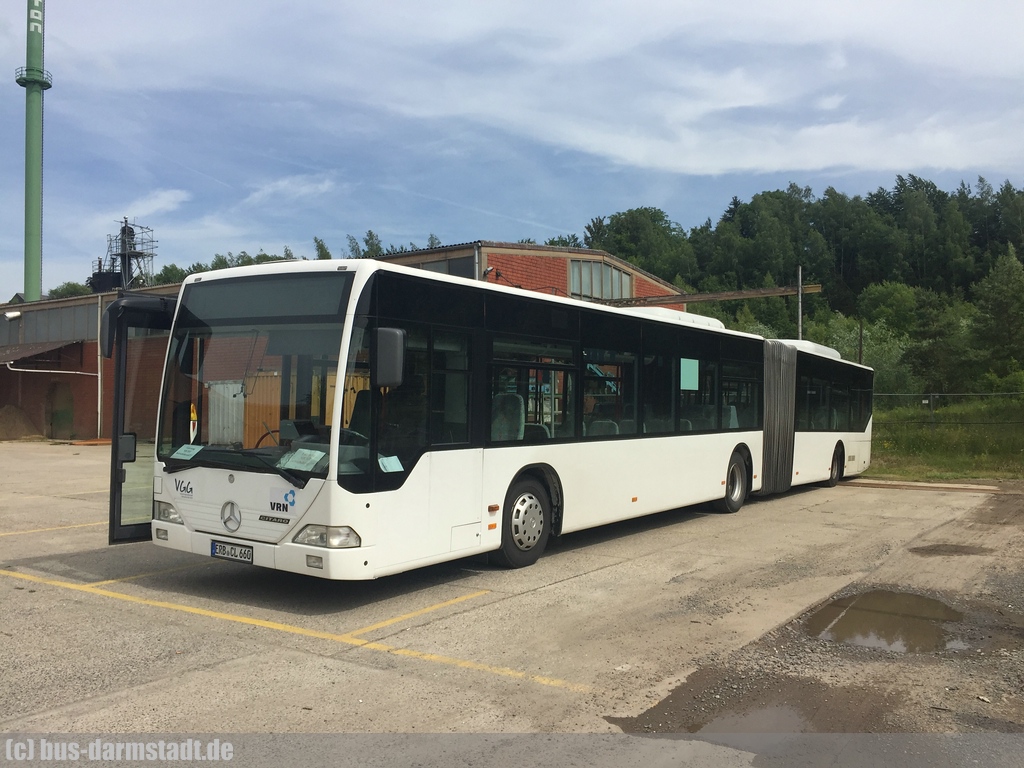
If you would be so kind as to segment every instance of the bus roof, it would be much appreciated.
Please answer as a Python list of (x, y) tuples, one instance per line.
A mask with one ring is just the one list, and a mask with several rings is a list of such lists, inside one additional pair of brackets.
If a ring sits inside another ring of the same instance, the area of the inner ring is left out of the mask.
[[(196, 282), (244, 277), (261, 274), (283, 274), (306, 271), (351, 271), (362, 274), (378, 271), (395, 272), (418, 278), (462, 285), (469, 285), (480, 289), (512, 294), (550, 302), (570, 305), (625, 316), (654, 319), (659, 321), (700, 327), (718, 333), (754, 339), (764, 339), (758, 335), (728, 329), (718, 319), (662, 307), (614, 307), (565, 296), (561, 296), (433, 272), (413, 267), (368, 259), (332, 259), (334, 260), (274, 261), (189, 275), (183, 282), (183, 286)], [(686, 297), (680, 296), (681, 304)]]

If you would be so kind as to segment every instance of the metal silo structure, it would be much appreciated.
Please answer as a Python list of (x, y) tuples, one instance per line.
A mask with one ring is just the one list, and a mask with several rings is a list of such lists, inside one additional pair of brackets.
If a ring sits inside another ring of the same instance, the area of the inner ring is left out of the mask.
[(43, 93), (52, 86), (52, 77), (44, 68), (44, 0), (27, 0), (27, 31), (26, 66), (16, 70), (16, 82), (26, 89), (25, 184), (25, 222), (24, 293), (27, 301), (40, 300), (42, 288), (42, 201), (43, 155)]

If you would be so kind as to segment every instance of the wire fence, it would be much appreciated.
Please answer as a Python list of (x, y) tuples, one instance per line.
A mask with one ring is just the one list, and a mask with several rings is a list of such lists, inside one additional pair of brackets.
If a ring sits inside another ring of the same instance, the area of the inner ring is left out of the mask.
[(874, 441), (881, 454), (927, 457), (934, 463), (948, 462), (962, 466), (983, 466), (991, 470), (1019, 469), (1024, 461), (1024, 392), (1000, 392), (996, 393), (898, 393), (874, 393)]
[(945, 424), (968, 425), (999, 425), (1024, 423), (1024, 392), (970, 393), (877, 393), (873, 395), (875, 412), (885, 422), (891, 424), (914, 424), (937, 425)]

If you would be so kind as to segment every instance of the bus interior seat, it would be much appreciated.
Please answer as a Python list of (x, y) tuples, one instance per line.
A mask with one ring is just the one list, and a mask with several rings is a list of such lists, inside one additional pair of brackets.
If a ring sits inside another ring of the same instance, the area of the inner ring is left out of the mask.
[(368, 436), (370, 432), (370, 424), (371, 420), (370, 415), (371, 393), (370, 389), (365, 389), (356, 392), (353, 408), (349, 420), (348, 429), (364, 436)]
[(546, 425), (539, 423), (526, 423), (524, 426), (524, 432), (523, 434), (524, 440), (532, 442), (542, 441), (550, 439), (550, 434)]
[(653, 417), (645, 419), (643, 425), (645, 434), (661, 434), (671, 432), (671, 420), (667, 419)]
[(524, 435), (525, 417), (525, 408), (522, 396), (516, 393), (500, 393), (492, 396), (491, 441), (522, 440)]
[(811, 429), (822, 430), (828, 429), (829, 421), (828, 408), (821, 407), (814, 410), (811, 421)]
[(728, 405), (726, 408), (726, 420), (727, 424), (726, 428), (731, 429), (739, 429), (739, 423), (737, 413), (737, 409), (735, 405)]
[(635, 434), (637, 430), (636, 420), (627, 418), (621, 420), (618, 425), (618, 434)]
[(599, 419), (591, 422), (587, 430), (587, 434), (591, 436), (611, 435), (615, 435), (619, 434), (619, 429), (618, 425), (615, 421), (603, 419)]

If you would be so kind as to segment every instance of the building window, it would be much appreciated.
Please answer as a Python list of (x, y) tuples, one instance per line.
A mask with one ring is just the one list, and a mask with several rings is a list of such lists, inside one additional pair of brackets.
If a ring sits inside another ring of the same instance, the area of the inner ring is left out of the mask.
[(616, 299), (632, 297), (632, 275), (609, 264), (598, 261), (578, 260), (571, 260), (570, 271), (570, 292), (573, 297), (585, 299)]
[(473, 256), (462, 257), (424, 262), (412, 265), (428, 271), (473, 279), (476, 277), (475, 270), (475, 261)]

